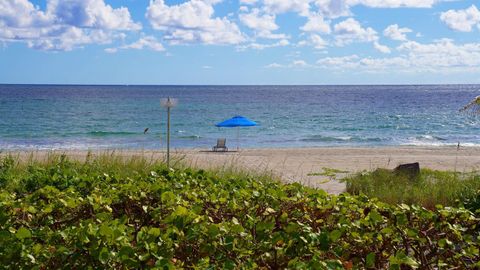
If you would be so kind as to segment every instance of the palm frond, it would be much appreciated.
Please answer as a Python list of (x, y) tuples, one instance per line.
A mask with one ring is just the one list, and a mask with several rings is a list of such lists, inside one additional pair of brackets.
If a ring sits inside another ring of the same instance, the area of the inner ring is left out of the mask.
[(477, 96), (471, 101), (461, 109), (458, 111), (463, 112), (468, 112), (474, 114), (480, 114), (480, 95), (478, 96)]

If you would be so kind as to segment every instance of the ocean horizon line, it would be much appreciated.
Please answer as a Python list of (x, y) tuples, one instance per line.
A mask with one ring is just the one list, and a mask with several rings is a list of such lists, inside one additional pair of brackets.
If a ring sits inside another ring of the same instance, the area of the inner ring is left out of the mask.
[(333, 86), (479, 86), (480, 83), (430, 83), (420, 84), (416, 83), (392, 84), (327, 84), (102, 84), (88, 83), (84, 84), (70, 83), (0, 83), (1, 86), (16, 86), (14, 85), (23, 86), (124, 86), (152, 87), (159, 86), (166, 87), (170, 86), (175, 87), (209, 87), (224, 86), (253, 87), (257, 86), (274, 87), (279, 87), (300, 86), (304, 87), (308, 86), (317, 87), (326, 86), (324, 87)]

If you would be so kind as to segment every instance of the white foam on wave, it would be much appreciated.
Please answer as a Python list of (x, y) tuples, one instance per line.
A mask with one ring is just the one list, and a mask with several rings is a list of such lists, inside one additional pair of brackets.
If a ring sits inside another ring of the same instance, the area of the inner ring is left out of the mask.
[(0, 149), (8, 151), (20, 150), (35, 151), (40, 150), (38, 151), (47, 150), (78, 150), (101, 149), (105, 149), (118, 148), (118, 145), (108, 144), (94, 143), (72, 142), (65, 143), (49, 143), (40, 145), (36, 144), (0, 144)]
[[(426, 139), (422, 140), (422, 139), (413, 138), (403, 142), (400, 142), (400, 145), (409, 146), (434, 146), (438, 147), (443, 146), (457, 146), (458, 142), (442, 140), (431, 139), (427, 140)], [(460, 142), (460, 146), (473, 147), (475, 147), (480, 146), (480, 143), (464, 142)]]

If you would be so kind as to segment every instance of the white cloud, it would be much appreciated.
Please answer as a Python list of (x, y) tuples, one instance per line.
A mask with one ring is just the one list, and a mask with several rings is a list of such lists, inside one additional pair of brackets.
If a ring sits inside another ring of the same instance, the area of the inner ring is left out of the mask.
[(49, 0), (47, 8), (47, 13), (54, 15), (58, 23), (84, 28), (83, 27), (104, 29), (123, 30), (137, 30), (141, 29), (141, 25), (132, 21), (128, 8), (122, 7), (115, 9), (108, 5), (102, 0)]
[(320, 13), (327, 17), (331, 18), (335, 18), (343, 16), (351, 16), (350, 7), (346, 0), (316, 0), (315, 5), (318, 9), (319, 13)]
[(406, 41), (407, 40), (406, 33), (408, 33), (412, 32), (412, 30), (408, 28), (399, 28), (398, 24), (393, 24), (395, 25), (390, 25), (383, 31), (383, 35), (390, 38), (394, 40), (402, 41)]
[(270, 68), (274, 69), (283, 68), (303, 68), (312, 67), (312, 65), (308, 64), (306, 61), (298, 59), (299, 60), (295, 60), (287, 64), (279, 64), (274, 62), (263, 67), (266, 68)]
[(388, 58), (375, 58), (369, 57), (361, 58), (355, 55), (351, 56), (332, 58), (328, 57), (317, 60), (317, 64), (323, 68), (354, 69), (358, 71), (373, 72), (423, 72), (440, 73), (463, 72), (480, 72), (480, 43), (455, 44), (452, 40), (447, 39), (443, 39), (430, 43), (424, 44), (413, 41), (407, 41), (397, 48), (401, 55)]
[(351, 68), (358, 66), (356, 62), (359, 58), (360, 57), (354, 54), (355, 55), (344, 56), (340, 57), (327, 57), (319, 59), (316, 63), (319, 67), (324, 68), (344, 69)]
[(290, 39), (290, 36), (283, 33), (273, 33), (266, 31), (262, 32), (257, 33), (257, 37), (259, 38), (272, 39)]
[(12, 28), (26, 28), (42, 26), (46, 26), (52, 23), (53, 18), (48, 15), (44, 12), (40, 10), (27, 0), (17, 0), (13, 1), (9, 0), (0, 0), (0, 21), (3, 25), (3, 27)]
[(263, 67), (268, 68), (282, 68), (285, 66), (277, 63), (272, 63), (270, 64), (269, 64)]
[(327, 17), (334, 18), (346, 16), (352, 16), (351, 8), (358, 5), (362, 5), (367, 7), (376, 8), (427, 8), (432, 7), (435, 3), (441, 0), (315, 0), (314, 3), (317, 8), (319, 12)]
[(132, 31), (141, 29), (141, 24), (133, 22), (127, 9), (122, 7), (115, 9), (108, 5), (102, 0), (71, 0), (67, 1), (47, 0), (45, 12), (41, 10), (27, 0), (0, 0), (0, 41), (7, 42), (25, 42), (29, 47), (41, 50), (60, 50), (67, 51), (90, 44), (110, 44), (113, 40), (125, 38), (121, 31)]
[(381, 52), (386, 54), (391, 53), (391, 51), (389, 47), (381, 44), (379, 42), (375, 41), (373, 44), (375, 49)]
[(480, 28), (480, 12), (474, 4), (468, 8), (461, 10), (449, 10), (446, 12), (441, 13), (440, 18), (449, 28), (457, 31), (466, 32), (472, 32), (472, 27), (476, 25)]
[(203, 67), (202, 65), (202, 69), (212, 69), (213, 67), (208, 65), (204, 65)]
[(313, 34), (309, 35), (308, 39), (300, 41), (298, 44), (300, 46), (311, 46), (315, 48), (316, 49), (323, 49), (327, 47), (329, 45), (327, 41), (326, 41), (320, 36), (316, 34)]
[(257, 2), (259, 1), (257, 0), (240, 0), (240, 2), (241, 4), (252, 5), (256, 3)]
[(310, 66), (305, 62), (307, 61), (301, 60), (295, 60), (292, 62), (292, 66), (297, 67), (306, 67)]
[[(399, 8), (403, 7), (414, 8), (428, 8), (433, 6), (439, 0), (347, 0), (350, 6), (359, 5), (363, 5), (368, 7), (381, 8)], [(336, 0), (331, 0), (334, 1)]]
[(406, 52), (411, 60), (416, 66), (444, 68), (455, 67), (480, 67), (480, 43), (470, 43), (459, 45), (455, 44), (452, 39), (442, 39), (430, 44), (423, 44), (412, 41), (407, 42), (398, 47), (399, 50)]
[(264, 31), (273, 31), (278, 29), (278, 25), (275, 22), (275, 15), (264, 14), (260, 15), (260, 10), (256, 8), (254, 9), (253, 9), (251, 13), (243, 13), (239, 15), (239, 18), (242, 23), (248, 27), (255, 30)]
[[(379, 38), (376, 31), (370, 27), (366, 28), (362, 27), (359, 22), (352, 18), (349, 18), (334, 25), (333, 30), (333, 36), (335, 41), (335, 45), (342, 47), (351, 43), (358, 42), (365, 42), (372, 43), (374, 48), (379, 51), (383, 53), (389, 53), (391, 52), (390, 48), (386, 46), (379, 43)], [(307, 39), (302, 40), (297, 44), (300, 46), (312, 46), (317, 49), (323, 49), (330, 44), (320, 36), (316, 34), (310, 34)]]
[(316, 32), (328, 34), (331, 32), (330, 23), (329, 21), (325, 21), (322, 15), (318, 14), (311, 14), (308, 16), (308, 20), (306, 24), (300, 28), (302, 31), (309, 32)]
[(214, 17), (214, 10), (213, 6), (220, 1), (216, 0), (205, 1), (197, 0), (191, 0), (178, 5), (167, 6), (163, 0), (153, 0), (148, 7), (146, 15), (151, 24), (154, 29), (164, 31), (166, 40), (168, 40), (173, 44), (195, 43), (212, 44), (237, 44), (245, 40), (237, 25), (226, 18)]
[(339, 46), (343, 46), (353, 42), (373, 42), (378, 40), (377, 32), (370, 27), (366, 28), (362, 27), (359, 22), (352, 18), (347, 19), (338, 23), (334, 27), (334, 31), (336, 43)]
[(358, 68), (367, 71), (371, 71), (384, 72), (387, 70), (392, 70), (394, 66), (398, 71), (403, 72), (410, 72), (412, 71), (407, 69), (412, 65), (409, 60), (401, 57), (381, 58), (375, 58), (368, 57), (361, 59), (358, 63)]
[(155, 37), (149, 36), (145, 36), (147, 37), (140, 38), (138, 41), (126, 46), (125, 48), (128, 49), (140, 49), (147, 48), (156, 51), (164, 51), (165, 49), (161, 43), (157, 41)]
[(284, 47), (289, 45), (291, 43), (286, 39), (282, 39), (277, 42), (268, 44), (265, 44), (253, 42), (249, 44), (241, 45), (237, 46), (237, 50), (240, 51), (244, 51), (248, 49), (261, 50), (268, 48), (280, 47)]
[(255, 31), (257, 36), (261, 38), (274, 39), (288, 39), (287, 35), (283, 34), (277, 34), (271, 33), (279, 28), (275, 21), (275, 15), (267, 14), (261, 14), (261, 10), (255, 8), (249, 13), (241, 13), (239, 16), (240, 21), (246, 26), (251, 29)]
[(161, 51), (165, 51), (164, 47), (155, 37), (151, 36), (145, 36), (143, 37), (142, 37), (137, 41), (133, 43), (115, 48), (109, 48), (105, 49), (106, 52), (113, 53), (117, 52), (120, 49), (124, 50), (133, 49), (140, 50), (145, 49), (149, 49), (151, 50), (160, 52)]
[(310, 40), (313, 47), (317, 49), (321, 49), (325, 48), (328, 44), (328, 42), (327, 42), (318, 35), (314, 34), (310, 35)]
[(264, 0), (263, 2), (265, 10), (269, 13), (278, 14), (289, 12), (295, 12), (301, 14), (305, 16), (309, 13), (310, 7), (310, 2), (312, 2), (312, 0)]
[(106, 52), (109, 53), (114, 53), (118, 52), (118, 48), (107, 48), (103, 50)]
[(43, 31), (39, 32), (37, 36), (32, 36), (21, 41), (27, 42), (28, 47), (39, 50), (54, 51), (69, 51), (90, 44), (110, 44), (113, 40), (124, 38), (124, 35), (97, 29), (82, 29), (75, 27), (68, 26), (66, 27), (61, 26), (59, 27), (55, 26)]

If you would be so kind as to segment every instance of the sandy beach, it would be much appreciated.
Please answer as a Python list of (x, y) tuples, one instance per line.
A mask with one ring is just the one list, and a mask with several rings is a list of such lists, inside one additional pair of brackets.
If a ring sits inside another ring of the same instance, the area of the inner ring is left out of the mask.
[[(402, 163), (419, 162), (421, 167), (442, 170), (456, 170), (462, 172), (468, 172), (480, 169), (480, 148), (472, 147), (462, 147), (457, 151), (457, 147), (377, 147), (353, 148), (334, 147), (330, 148), (294, 148), (272, 149), (242, 149), (238, 151), (224, 152), (212, 152), (206, 149), (175, 149), (172, 153), (172, 159), (185, 165), (200, 168), (235, 168), (263, 173), (271, 173), (285, 182), (300, 182), (309, 186), (323, 189), (331, 193), (340, 193), (345, 190), (345, 185), (337, 180), (345, 176), (365, 170), (369, 171), (379, 168), (387, 168), (391, 169)], [(162, 159), (166, 156), (164, 151), (142, 150), (115, 150), (116, 154), (127, 157), (144, 155), (149, 158)], [(78, 151), (70, 150), (66, 151), (56, 150), (57, 154), (64, 153), (75, 159), (84, 159), (88, 151), (82, 150)], [(53, 151), (17, 152), (5, 152), (1, 154), (11, 153), (25, 157), (32, 155), (38, 158), (44, 157)], [(344, 171), (333, 177), (322, 175), (324, 168), (334, 169)], [(91, 152), (97, 154), (106, 153), (105, 149)]]

